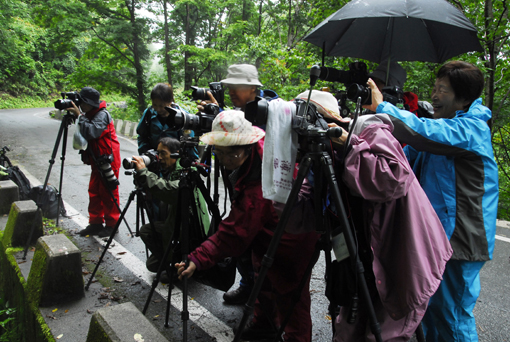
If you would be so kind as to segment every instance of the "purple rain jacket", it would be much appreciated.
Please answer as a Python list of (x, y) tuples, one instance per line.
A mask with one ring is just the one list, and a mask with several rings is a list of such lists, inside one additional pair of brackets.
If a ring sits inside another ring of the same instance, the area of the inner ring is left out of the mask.
[(425, 302), (434, 294), (441, 282), (446, 263), (452, 255), (452, 249), (441, 223), (427, 197), (414, 174), (399, 143), (392, 135), (392, 124), (376, 123), (365, 127), (358, 136), (352, 135), (351, 141), (352, 149), (346, 157), (343, 181), (353, 193), (367, 200), (369, 214), (373, 216), (370, 221), (371, 243), (373, 254), (373, 270), (380, 299), (390, 316), (395, 320), (400, 319)]

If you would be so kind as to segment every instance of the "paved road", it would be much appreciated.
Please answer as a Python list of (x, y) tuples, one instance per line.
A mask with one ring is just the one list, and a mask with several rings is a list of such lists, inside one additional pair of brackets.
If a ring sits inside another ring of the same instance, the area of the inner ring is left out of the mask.
[[(7, 145), (12, 150), (9, 155), (14, 162), (26, 170), (33, 183), (42, 183), (48, 172), (51, 158), (61, 122), (49, 118), (48, 113), (51, 108), (38, 109), (0, 110), (0, 147)], [(478, 326), (480, 341), (510, 341), (510, 302), (509, 298), (510, 282), (509, 262), (510, 224), (501, 221), (498, 226), (495, 254), (495, 258), (484, 267), (481, 272), (482, 292), (475, 310)], [(223, 305), (222, 292), (191, 282), (189, 290), (189, 300), (191, 319), (189, 326), (189, 341), (232, 341), (232, 328), (236, 326), (242, 315), (241, 307)], [(101, 268), (112, 276), (120, 277), (125, 280), (122, 284), (117, 284), (121, 293), (141, 309), (145, 303), (153, 276), (144, 269), (145, 250), (140, 238), (132, 237), (123, 223), (115, 240), (115, 245), (102, 263)], [(90, 172), (89, 167), (82, 164), (77, 152), (72, 149), (72, 136), (75, 126), (69, 126), (63, 176), (63, 197), (69, 210), (73, 215), (71, 219), (62, 219), (61, 225), (72, 233), (81, 230), (87, 223), (87, 189)], [(311, 286), (314, 341), (329, 341), (331, 334), (330, 321), (327, 316), (327, 300), (324, 294), (324, 263), (322, 255), (313, 272)], [(170, 340), (181, 341), (182, 325), (179, 312), (181, 297), (179, 286), (173, 291), (172, 302), (177, 308), (170, 311), (170, 329), (163, 328), (163, 321), (165, 302), (161, 295), (166, 296), (167, 289), (160, 285), (157, 290), (149, 307), (147, 317), (156, 317), (154, 323)], [(100, 242), (93, 239), (75, 236), (74, 241), (82, 251), (91, 255), (97, 259), (100, 249)], [(126, 204), (129, 195), (134, 189), (131, 176), (120, 174), (120, 200), (122, 207)], [(58, 188), (61, 171), (61, 149), (58, 149), (53, 167), (50, 173), (49, 183)], [(129, 157), (136, 153), (136, 141), (121, 137), (121, 158)], [(135, 204), (133, 203), (126, 214), (126, 218), (133, 231), (135, 228)], [(86, 335), (87, 324), (83, 328)]]

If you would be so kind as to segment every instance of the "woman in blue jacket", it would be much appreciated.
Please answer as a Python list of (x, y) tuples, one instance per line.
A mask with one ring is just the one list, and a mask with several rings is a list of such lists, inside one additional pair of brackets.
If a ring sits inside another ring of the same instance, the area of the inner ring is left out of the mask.
[(483, 105), (480, 98), (484, 85), (484, 77), (481, 71), (471, 64), (459, 61), (451, 61), (442, 66), (438, 72), (432, 95), (434, 119), (419, 118), (386, 102), (371, 79), (368, 83), (372, 91), (372, 105), (364, 106), (371, 110), (387, 114), (394, 124), (393, 136), (407, 145), (404, 150), (422, 186), (442, 223), (453, 249), (453, 256), (447, 264), (441, 285), (429, 302), (429, 306), (423, 320), (427, 341), (478, 341), (475, 320), (472, 312), (480, 292), (479, 272), (486, 261), (493, 258), (498, 198), (498, 171), (492, 149), (490, 129), (486, 123), (491, 117), (491, 111)]

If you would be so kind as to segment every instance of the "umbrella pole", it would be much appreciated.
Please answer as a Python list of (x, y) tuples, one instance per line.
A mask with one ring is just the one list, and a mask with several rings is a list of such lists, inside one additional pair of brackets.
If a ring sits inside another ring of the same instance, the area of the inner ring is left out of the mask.
[(324, 40), (322, 50), (322, 65), (324, 68), (325, 64), (325, 53), (326, 43)]

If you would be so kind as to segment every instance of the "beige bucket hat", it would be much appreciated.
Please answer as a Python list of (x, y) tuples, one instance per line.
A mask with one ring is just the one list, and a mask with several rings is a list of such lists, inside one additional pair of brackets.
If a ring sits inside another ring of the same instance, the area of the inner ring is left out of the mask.
[(249, 85), (262, 86), (258, 79), (258, 73), (256, 68), (254, 65), (246, 64), (236, 64), (229, 66), (227, 75), (226, 79), (221, 80), (221, 83), (228, 85), (228, 84), (237, 85)]

